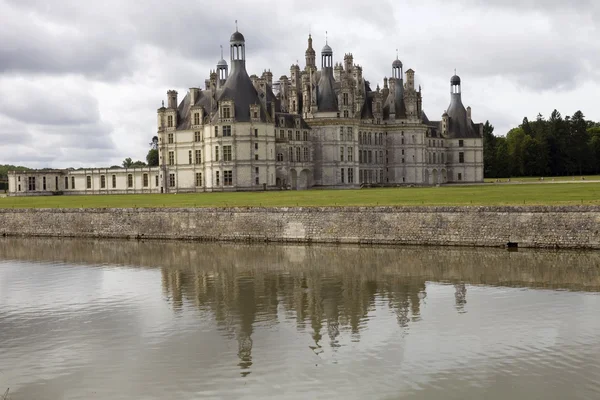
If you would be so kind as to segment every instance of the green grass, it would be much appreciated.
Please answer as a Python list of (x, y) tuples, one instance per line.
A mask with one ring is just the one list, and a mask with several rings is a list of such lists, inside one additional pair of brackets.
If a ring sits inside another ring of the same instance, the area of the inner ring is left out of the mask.
[(0, 208), (116, 208), (139, 207), (215, 207), (248, 206), (252, 207), (291, 206), (360, 206), (393, 205), (425, 206), (432, 205), (543, 205), (588, 204), (600, 204), (600, 183), (574, 183), (572, 184), (542, 184), (450, 186), (425, 188), (393, 188), (350, 190), (319, 190), (297, 191), (176, 194), (68, 196), (19, 197), (0, 198)]

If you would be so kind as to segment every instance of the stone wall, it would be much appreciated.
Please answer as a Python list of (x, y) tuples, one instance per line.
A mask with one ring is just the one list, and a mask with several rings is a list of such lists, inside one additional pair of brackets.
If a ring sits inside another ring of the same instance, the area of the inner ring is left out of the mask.
[(476, 246), (502, 246), (514, 241), (522, 247), (579, 248), (600, 249), (600, 207), (596, 206), (531, 207), (385, 207), (267, 208), (109, 209), (0, 209), (0, 234), (6, 236), (41, 236), (76, 237), (256, 241), (393, 244)]

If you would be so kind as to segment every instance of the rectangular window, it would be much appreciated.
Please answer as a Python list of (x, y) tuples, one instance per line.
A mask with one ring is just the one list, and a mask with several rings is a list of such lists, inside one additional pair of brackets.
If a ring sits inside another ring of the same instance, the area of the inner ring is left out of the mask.
[(75, 177), (72, 176), (71, 179), (71, 188), (74, 189), (75, 189)]
[(343, 162), (344, 160), (344, 147), (340, 147), (340, 161)]
[(354, 182), (353, 177), (353, 168), (348, 168), (348, 183), (352, 183)]
[(100, 185), (102, 189), (106, 188), (106, 177), (103, 175), (101, 175), (100, 178)]
[(289, 147), (289, 162), (293, 162), (293, 148), (291, 147)]
[(220, 173), (221, 172), (217, 171), (215, 173), (215, 179), (216, 177), (215, 181), (217, 187), (218, 186), (220, 185)]
[(346, 182), (343, 181), (345, 181), (344, 176), (345, 178), (344, 173), (345, 171), (343, 167), (340, 171), (341, 173), (341, 182), (342, 184)]
[(354, 161), (353, 160), (353, 149), (352, 147), (348, 147), (347, 150), (347, 160), (350, 162)]
[(289, 141), (293, 140), (293, 134), (291, 130), (288, 130), (288, 140), (291, 140)]
[(116, 188), (116, 175), (112, 175), (112, 188)]
[(202, 162), (202, 155), (201, 150), (195, 150), (195, 164), (201, 164)]
[(199, 125), (200, 123), (200, 114), (198, 113), (194, 113), (194, 125)]
[(343, 105), (348, 105), (349, 96), (348, 93), (343, 93)]
[(144, 173), (143, 176), (143, 187), (148, 187), (149, 185), (149, 177), (147, 173)]
[(231, 131), (232, 133), (231, 126), (229, 125), (225, 125), (227, 126), (223, 126), (223, 137), (231, 137)]
[(46, 177), (43, 177), (43, 189), (45, 192), (46, 188)]
[(281, 153), (277, 153), (277, 161), (279, 162), (283, 161), (283, 154)]
[(86, 176), (86, 188), (91, 190), (92, 186), (91, 176)]
[(363, 154), (362, 151), (359, 150), (359, 163), (361, 164), (363, 163), (362, 154)]
[(219, 146), (215, 146), (215, 161), (219, 161)]
[(380, 163), (383, 163), (383, 151), (380, 151), (379, 154)]
[(195, 176), (195, 186), (199, 187), (202, 186), (203, 186), (202, 177), (202, 173), (196, 173)]
[(254, 149), (257, 150), (258, 150), (258, 143), (256, 143), (258, 142), (254, 143)]
[(361, 170), (363, 169), (359, 170), (359, 183), (363, 183), (364, 182), (363, 177), (363, 170)]
[(169, 186), (171, 187), (175, 187), (175, 175), (176, 174), (172, 173), (170, 174), (169, 175)]
[(282, 139), (282, 141), (285, 137), (285, 132), (284, 130), (280, 130), (280, 139)]
[(224, 186), (232, 186), (233, 184), (232, 177), (232, 175), (233, 177), (231, 169), (227, 171), (223, 171), (223, 182)]
[(214, 130), (215, 133), (215, 137), (218, 137), (218, 126), (215, 126), (215, 132)]
[(173, 127), (173, 116), (168, 116), (168, 127)]
[(36, 190), (36, 186), (35, 177), (28, 177), (28, 190), (30, 191), (34, 191)]
[(296, 158), (297, 162), (300, 162), (301, 160), (301, 151), (299, 147), (297, 147), (296, 150)]
[(222, 118), (227, 118), (225, 119), (231, 118), (231, 111), (230, 107), (223, 107), (222, 110)]
[(174, 135), (173, 133), (169, 133), (168, 136), (168, 142), (169, 144), (173, 144), (174, 142)]
[(371, 164), (372, 164), (373, 160), (372, 156), (372, 152), (370, 149), (368, 152), (368, 163)]
[(353, 131), (352, 127), (348, 127), (347, 130), (347, 138), (346, 138), (348, 141), (352, 141), (353, 139)]
[(65, 189), (68, 189), (68, 177), (65, 177)]
[(296, 141), (300, 141), (301, 139), (300, 131), (296, 131)]
[(128, 188), (132, 188), (133, 186), (133, 176), (132, 174), (128, 174), (127, 177), (127, 184)]
[(201, 132), (194, 132), (194, 141), (197, 142), (201, 142)]
[(258, 137), (258, 129), (255, 129), (254, 132), (254, 136), (257, 137)]
[[(223, 146), (223, 161), (232, 161), (232, 146), (228, 145), (229, 146)], [(225, 180), (225, 176), (224, 174), (224, 178)]]
[(308, 133), (309, 132), (305, 131), (303, 133), (303, 139), (304, 141), (308, 141)]
[(459, 152), (459, 163), (464, 163), (464, 152)]
[(158, 187), (159, 185), (159, 177), (157, 174), (155, 177), (155, 186)]
[(169, 159), (169, 165), (173, 165), (175, 164), (174, 153), (173, 151), (169, 151), (168, 155)]
[(192, 150), (189, 150), (188, 155), (188, 159), (190, 166), (192, 163)]
[(462, 181), (462, 173), (458, 173), (458, 181)]
[(310, 160), (309, 148), (308, 147), (304, 147), (303, 151), (304, 153), (304, 160), (305, 162), (309, 162)]
[(256, 167), (255, 170), (255, 184), (258, 185), (260, 184), (259, 173), (259, 167)]
[(464, 141), (463, 140), (459, 140), (459, 147), (464, 147)]

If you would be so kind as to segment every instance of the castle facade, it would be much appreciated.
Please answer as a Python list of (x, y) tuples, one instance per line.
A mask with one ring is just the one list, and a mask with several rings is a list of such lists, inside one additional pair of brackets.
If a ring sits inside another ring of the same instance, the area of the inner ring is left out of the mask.
[(159, 167), (127, 169), (45, 170), (9, 173), (9, 195), (48, 194), (54, 192), (70, 194), (137, 193), (161, 193), (324, 188), (354, 188), (365, 186), (428, 185), (483, 182), (483, 124), (472, 122), (470, 107), (465, 109), (461, 97), (461, 79), (455, 75), (450, 80), (450, 105), (437, 121), (429, 120), (423, 109), (421, 87), (415, 87), (415, 71), (405, 68), (399, 59), (392, 61), (392, 75), (374, 89), (363, 77), (362, 66), (354, 64), (352, 54), (345, 54), (342, 63), (334, 63), (333, 49), (327, 44), (322, 48), (318, 66), (312, 39), (309, 35), (304, 68), (293, 64), (289, 76), (282, 76), (274, 84), (272, 72), (265, 70), (260, 77), (246, 73), (245, 37), (236, 30), (230, 38), (230, 65), (222, 57), (202, 88), (192, 87), (180, 101), (176, 90), (167, 91), (167, 104), (157, 110)]

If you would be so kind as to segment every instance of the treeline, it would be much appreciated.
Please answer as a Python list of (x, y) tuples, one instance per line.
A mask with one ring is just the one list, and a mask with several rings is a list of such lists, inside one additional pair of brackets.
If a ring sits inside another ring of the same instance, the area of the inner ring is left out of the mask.
[(592, 174), (600, 174), (600, 123), (586, 120), (582, 112), (578, 111), (571, 117), (564, 117), (555, 109), (547, 120), (540, 113), (534, 122), (525, 118), (520, 126), (511, 129), (505, 137), (497, 137), (493, 135), (494, 127), (487, 122), (484, 126), (484, 173), (486, 178), (505, 178), (513, 176), (568, 176)]

